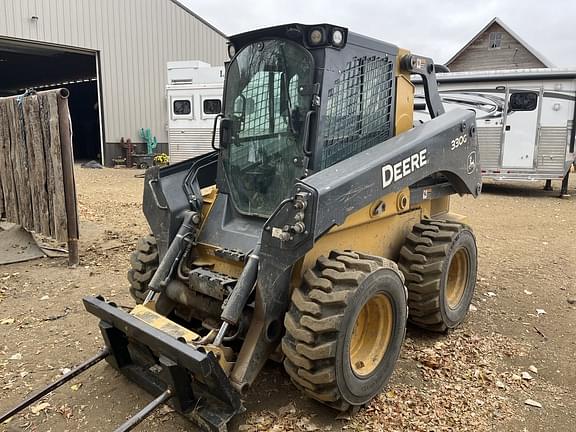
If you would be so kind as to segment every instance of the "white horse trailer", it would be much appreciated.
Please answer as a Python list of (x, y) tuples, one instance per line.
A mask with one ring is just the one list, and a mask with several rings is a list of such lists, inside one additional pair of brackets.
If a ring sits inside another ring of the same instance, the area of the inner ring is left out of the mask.
[[(168, 82), (166, 89), (166, 93), (168, 108), (168, 139), (170, 163), (175, 163), (204, 154), (212, 150), (212, 139), (215, 116), (221, 112), (224, 80), (224, 66), (213, 67), (206, 63), (199, 61), (167, 62)], [(216, 134), (216, 147), (218, 144), (218, 134)]]
[[(563, 180), (561, 193), (566, 195), (570, 168), (575, 160), (575, 130), (576, 70), (554, 69), (525, 69), (518, 70), (442, 73), (437, 75), (438, 85), (445, 109), (466, 108), (476, 111), (481, 171), (484, 178), (499, 180), (546, 180), (549, 189), (551, 180)], [(416, 81), (415, 121), (425, 121), (429, 119), (427, 113), (421, 85)]]

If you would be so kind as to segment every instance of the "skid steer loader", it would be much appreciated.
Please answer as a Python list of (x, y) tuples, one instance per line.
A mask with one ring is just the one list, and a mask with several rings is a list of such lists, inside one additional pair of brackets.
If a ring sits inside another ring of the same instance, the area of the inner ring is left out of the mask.
[[(130, 430), (158, 405), (167, 401), (206, 430), (224, 431), (229, 420), (243, 410), (241, 399), (269, 358), (281, 359), (293, 383), (307, 395), (340, 411), (365, 404), (385, 387), (401, 350), (407, 320), (428, 330), (441, 331), (457, 326), (464, 320), (475, 289), (477, 254), (474, 235), (461, 216), (450, 212), (450, 194), (480, 194), (481, 184), (474, 112), (463, 110), (444, 112), (437, 90), (433, 61), (384, 42), (356, 34), (340, 26), (288, 24), (244, 33), (230, 38), (223, 106), (219, 119), (219, 146), (212, 153), (164, 168), (153, 167), (146, 172), (143, 208), (153, 234), (141, 239), (131, 258), (130, 285), (138, 305), (129, 313), (100, 297), (85, 297), (85, 309), (99, 318), (105, 349), (72, 372), (76, 373), (103, 359), (157, 398), (118, 430)], [(432, 121), (414, 126), (412, 73), (421, 76)], [(54, 385), (30, 397), (25, 403), (55, 389)]]

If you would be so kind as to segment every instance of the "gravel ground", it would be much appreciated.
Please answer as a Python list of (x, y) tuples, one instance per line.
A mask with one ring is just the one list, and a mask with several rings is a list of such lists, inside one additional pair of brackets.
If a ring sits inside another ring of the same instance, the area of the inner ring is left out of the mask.
[[(231, 424), (232, 431), (520, 431), (570, 431), (576, 423), (576, 367), (576, 303), (576, 225), (576, 197), (558, 199), (557, 193), (543, 192), (541, 183), (487, 185), (478, 201), (468, 197), (453, 199), (454, 211), (467, 215), (477, 237), (479, 249), (479, 276), (471, 313), (464, 325), (442, 337), (410, 328), (400, 360), (389, 386), (380, 396), (354, 416), (340, 415), (298, 394), (279, 365), (269, 364), (246, 399), (247, 412)], [(60, 375), (62, 371), (94, 353), (102, 345), (96, 321), (84, 311), (80, 299), (87, 294), (101, 294), (126, 307), (133, 304), (127, 294), (125, 274), (129, 265), (128, 256), (137, 238), (148, 231), (140, 209), (143, 180), (134, 176), (138, 171), (119, 169), (88, 170), (78, 168), (76, 173), (81, 223), (81, 267), (69, 270), (64, 258), (46, 259), (0, 267), (0, 413), (34, 389)], [(2, 426), (1, 431), (109, 431), (146, 404), (151, 398), (105, 364), (100, 364)], [(164, 407), (137, 429), (143, 431), (195, 431), (187, 421)], [(569, 190), (576, 195), (574, 180)]]

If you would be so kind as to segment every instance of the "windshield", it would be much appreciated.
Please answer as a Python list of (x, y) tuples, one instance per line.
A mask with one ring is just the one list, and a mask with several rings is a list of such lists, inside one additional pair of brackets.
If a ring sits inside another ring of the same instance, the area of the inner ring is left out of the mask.
[(311, 108), (311, 90), (313, 75), (313, 58), (305, 49), (291, 42), (282, 40), (266, 40), (249, 45), (240, 51), (228, 68), (224, 112), (225, 117), (232, 119), (232, 141), (222, 153), (225, 170), (233, 201), (241, 213), (268, 217), (281, 201), (288, 196), (296, 179), (301, 178), (305, 171), (303, 141), (306, 114)]

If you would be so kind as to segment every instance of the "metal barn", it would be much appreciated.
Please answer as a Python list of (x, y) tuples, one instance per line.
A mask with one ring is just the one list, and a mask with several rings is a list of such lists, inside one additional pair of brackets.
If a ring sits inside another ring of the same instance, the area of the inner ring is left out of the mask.
[(0, 96), (20, 94), (29, 88), (42, 89), (64, 86), (72, 92), (69, 101), (74, 128), (74, 150), (77, 159), (100, 159), (107, 164), (122, 154), (121, 137), (140, 143), (139, 130), (149, 128), (159, 143), (159, 150), (167, 151), (167, 136), (165, 92), (167, 61), (200, 60), (215, 65), (223, 64), (226, 59), (226, 36), (176, 0), (3, 0), (0, 4)]

